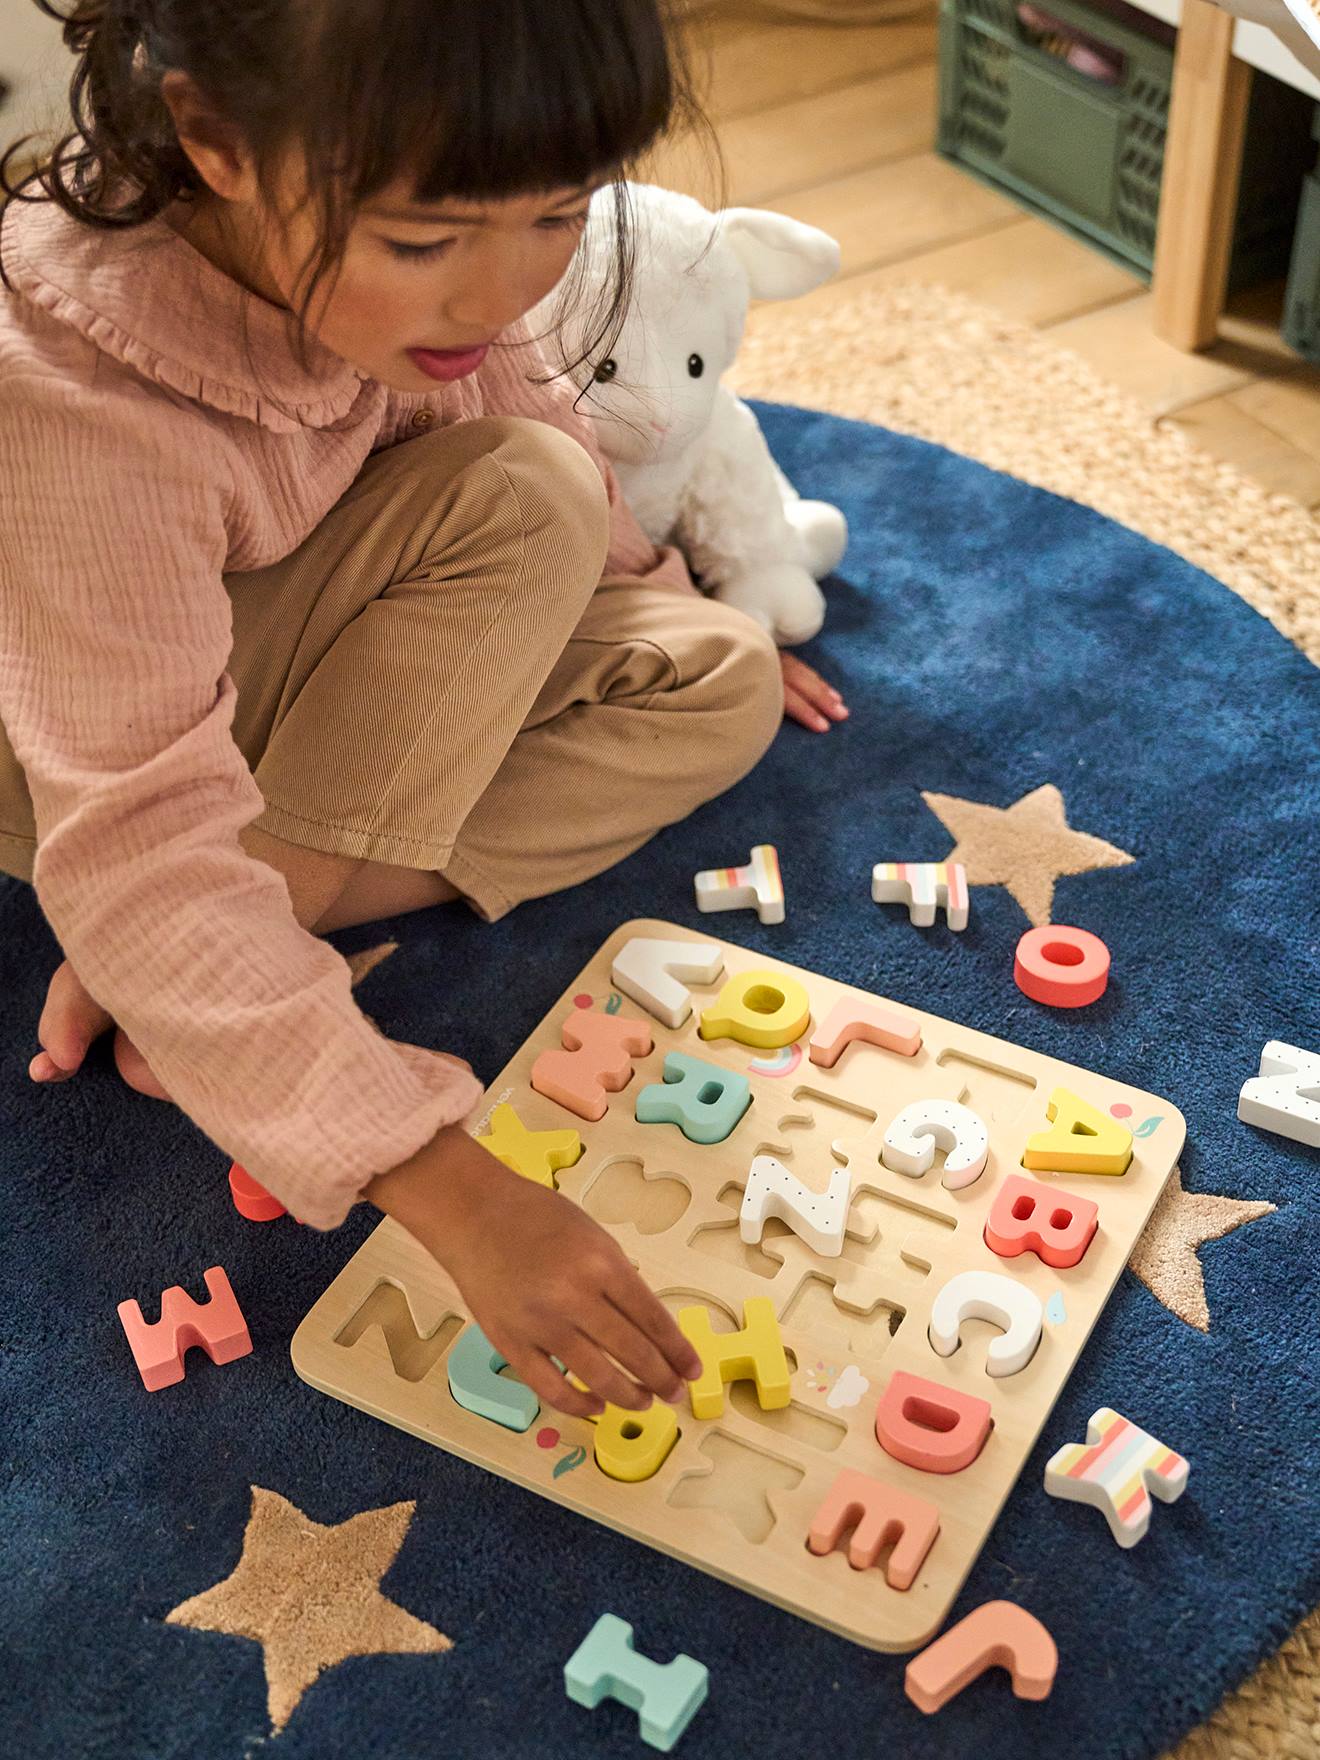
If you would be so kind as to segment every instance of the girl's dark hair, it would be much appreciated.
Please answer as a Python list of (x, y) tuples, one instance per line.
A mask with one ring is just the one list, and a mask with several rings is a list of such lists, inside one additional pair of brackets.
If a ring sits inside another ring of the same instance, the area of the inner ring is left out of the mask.
[[(158, 216), (172, 201), (193, 199), (203, 183), (181, 146), (160, 89), (163, 74), (176, 68), (189, 76), (208, 105), (239, 130), (256, 161), (264, 188), (277, 157), (291, 145), (302, 149), (317, 213), (318, 248), (303, 269), (293, 313), (299, 359), (306, 365), (306, 318), (317, 289), (339, 267), (356, 210), (401, 176), (412, 175), (414, 200), (494, 201), (613, 178), (616, 247), (613, 283), (597, 301), (589, 341), (568, 371), (614, 343), (630, 298), (636, 254), (624, 181), (647, 148), (669, 132), (702, 133), (719, 170), (720, 194), (709, 205), (723, 207), (724, 168), (715, 133), (696, 93), (690, 49), (679, 15), (684, 0), (72, 0), (64, 13), (49, 0), (34, 3), (62, 24), (65, 43), (78, 58), (69, 91), (73, 127), (15, 184), (9, 174), (27, 135), (0, 156), (0, 190), (15, 200), (52, 201), (88, 226), (130, 228)], [(564, 303), (578, 292), (585, 264), (580, 252), (564, 290)]]

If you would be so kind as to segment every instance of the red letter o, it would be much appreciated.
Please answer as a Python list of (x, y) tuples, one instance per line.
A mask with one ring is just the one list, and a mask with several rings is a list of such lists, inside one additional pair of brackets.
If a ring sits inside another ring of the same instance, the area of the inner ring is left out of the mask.
[(1019, 988), (1034, 1001), (1057, 1007), (1079, 1007), (1095, 1001), (1106, 991), (1111, 957), (1106, 946), (1097, 936), (1081, 928), (1058, 925), (1046, 925), (1028, 930), (1020, 939), (1015, 953), (1014, 978)]

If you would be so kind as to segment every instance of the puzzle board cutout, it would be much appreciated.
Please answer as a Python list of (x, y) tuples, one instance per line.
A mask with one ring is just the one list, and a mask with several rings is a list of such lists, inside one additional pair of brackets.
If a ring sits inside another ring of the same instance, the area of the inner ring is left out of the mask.
[[(721, 1416), (701, 1422), (682, 1404), (677, 1442), (653, 1477), (629, 1484), (606, 1476), (593, 1459), (593, 1424), (546, 1409), (520, 1434), (462, 1408), (449, 1393), (445, 1357), (470, 1316), (449, 1276), (390, 1218), (380, 1223), (303, 1320), (291, 1344), (295, 1371), (317, 1389), (872, 1649), (910, 1651), (939, 1631), (1174, 1166), (1185, 1137), (1183, 1116), (1164, 1099), (677, 924), (635, 919), (611, 935), (493, 1082), (467, 1128), (483, 1135), (495, 1106), (508, 1101), (529, 1131), (578, 1129), (584, 1154), (555, 1175), (560, 1191), (607, 1227), (669, 1308), (707, 1304), (716, 1329), (739, 1330), (745, 1297), (770, 1297), (790, 1362), (791, 1402), (784, 1410), (760, 1410), (752, 1381), (730, 1383)], [(842, 1543), (825, 1557), (807, 1550), (806, 1533), (843, 1468), (937, 1505), (940, 1530), (909, 1589), (886, 1583), (884, 1551), (873, 1568), (853, 1569)], [(596, 1124), (531, 1089), (531, 1064), (585, 1004), (647, 1022), (654, 1044)], [(960, 1472), (928, 1473), (894, 1458), (876, 1441), (876, 1404), (897, 1369), (991, 1402), (993, 1426), (979, 1455)], [(952, 1275), (971, 1269), (1000, 1273), (1036, 1293), (1047, 1315), (1035, 1354), (1015, 1375), (989, 1375), (986, 1349), (1003, 1332), (979, 1318), (964, 1321), (955, 1353), (940, 1357), (927, 1336), (933, 1300)], [(986, 1246), (982, 1230), (998, 1189), (1013, 1174), (1099, 1204), (1098, 1230), (1078, 1265), (1056, 1270), (1031, 1252), (1003, 1259)], [(738, 1208), (755, 1155), (771, 1154), (807, 1186), (822, 1193), (845, 1158), (854, 1182), (842, 1256), (823, 1258), (779, 1220), (768, 1220), (759, 1246), (741, 1241)], [(674, 1123), (636, 1123), (635, 1101), (675, 1049), (749, 1077), (753, 1102), (726, 1140), (707, 1147), (688, 1140)], [(878, 1157), (885, 1128), (906, 1104), (928, 1098), (964, 1102), (989, 1128), (987, 1169), (959, 1190), (942, 1185), (943, 1154), (921, 1178), (888, 1170)], [(1122, 1177), (1025, 1171), (1020, 1162), (1028, 1136), (1047, 1128), (1046, 1101), (1059, 1085), (1133, 1129), (1132, 1160)], [(719, 946), (725, 969), (715, 984), (691, 984), (692, 1014), (674, 1031), (612, 986), (612, 960), (633, 936)], [(729, 978), (751, 971), (797, 978), (808, 994), (812, 1021), (791, 1047), (763, 1052), (729, 1038), (701, 1039), (698, 1022)], [(810, 1061), (807, 1041), (841, 1000), (887, 1006), (920, 1022), (922, 1046), (910, 1057), (855, 1038), (829, 1069)]]

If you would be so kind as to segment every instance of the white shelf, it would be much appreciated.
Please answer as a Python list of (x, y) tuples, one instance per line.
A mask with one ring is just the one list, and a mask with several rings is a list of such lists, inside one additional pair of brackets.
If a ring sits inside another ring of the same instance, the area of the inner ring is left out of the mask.
[[(1267, 25), (1239, 17), (1234, 31), (1233, 50), (1235, 57), (1320, 101), (1320, 77), (1303, 64)], [(1180, 22), (1181, 0), (1131, 0), (1142, 10), (1175, 26)], [(1237, 5), (1224, 7), (1229, 11), (1237, 11)]]

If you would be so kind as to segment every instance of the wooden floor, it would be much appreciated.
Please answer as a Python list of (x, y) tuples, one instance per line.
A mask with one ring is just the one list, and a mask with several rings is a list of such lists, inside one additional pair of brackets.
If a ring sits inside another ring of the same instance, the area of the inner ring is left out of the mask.
[[(1278, 335), (1281, 283), (1235, 298), (1216, 347), (1200, 355), (1186, 355), (1155, 339), (1150, 326), (1150, 295), (1137, 277), (939, 158), (933, 150), (936, 122), (936, 32), (934, 8), (879, 27), (769, 21), (752, 0), (719, 0), (691, 26), (707, 110), (716, 126), (727, 169), (729, 203), (773, 208), (829, 230), (843, 246), (842, 274), (802, 303), (824, 308), (859, 288), (922, 279), (938, 282), (1049, 333), (1141, 400), (1158, 419), (1180, 424), (1205, 449), (1307, 507), (1320, 507), (1320, 371), (1299, 361)], [(642, 175), (714, 203), (709, 166), (698, 150), (671, 147), (652, 157)]]

